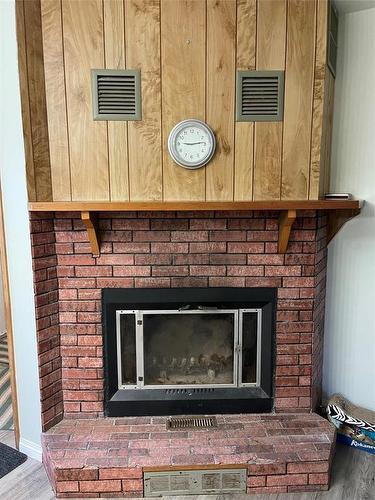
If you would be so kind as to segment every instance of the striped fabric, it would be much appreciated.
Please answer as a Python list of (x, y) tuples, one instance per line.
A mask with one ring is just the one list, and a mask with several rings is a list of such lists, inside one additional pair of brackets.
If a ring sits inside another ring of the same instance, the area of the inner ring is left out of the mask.
[(5, 335), (0, 338), (0, 430), (8, 430), (13, 427), (12, 410), (11, 388), (10, 383), (10, 378), (8, 358), (7, 340)]
[(6, 334), (2, 333), (0, 335), (0, 365), (4, 364), (7, 365), (8, 365), (9, 362), (8, 357), (8, 350)]

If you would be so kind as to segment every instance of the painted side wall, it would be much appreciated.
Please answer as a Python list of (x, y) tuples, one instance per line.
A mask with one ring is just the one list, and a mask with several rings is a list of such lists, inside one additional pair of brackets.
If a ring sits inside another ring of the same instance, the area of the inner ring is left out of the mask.
[(355, 197), (366, 199), (366, 204), (360, 216), (349, 222), (345, 226), (329, 245), (325, 340), (324, 379), (324, 388), (327, 395), (339, 391), (355, 403), (375, 410), (375, 207), (375, 136), (375, 101), (374, 97), (375, 81), (375, 8), (358, 12), (340, 15), (339, 52), (336, 86), (332, 156), (331, 191), (352, 192)]
[(20, 449), (34, 458), (40, 457), (41, 416), (37, 356), (32, 274), (31, 253), (25, 172), (25, 162), (22, 129), (17, 59), (17, 53), (14, 0), (0, 1), (0, 61), (1, 73), (6, 67), (7, 77), (0, 78), (0, 172), (3, 197), (4, 217), (7, 244), (8, 262), (13, 323), (19, 413), (20, 421)]

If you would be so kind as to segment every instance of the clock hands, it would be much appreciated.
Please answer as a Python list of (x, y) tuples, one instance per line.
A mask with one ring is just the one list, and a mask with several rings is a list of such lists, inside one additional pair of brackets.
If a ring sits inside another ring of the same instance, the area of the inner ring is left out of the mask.
[(191, 143), (185, 142), (181, 144), (186, 145), (194, 145), (201, 144), (205, 144), (205, 142), (193, 142)]

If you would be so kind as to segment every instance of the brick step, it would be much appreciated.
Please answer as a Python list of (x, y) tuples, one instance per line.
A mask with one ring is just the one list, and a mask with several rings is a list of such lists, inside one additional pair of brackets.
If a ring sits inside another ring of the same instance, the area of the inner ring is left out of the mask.
[(204, 469), (234, 466), (248, 469), (247, 493), (274, 493), (327, 490), (329, 486), (330, 470), (335, 441), (335, 429), (328, 421), (315, 414), (279, 414), (266, 414), (217, 415), (218, 427), (209, 429), (166, 430), (166, 417), (137, 417), (82, 419), (65, 419), (42, 435), (43, 461), (52, 484), (58, 498), (133, 497), (143, 497), (143, 472), (155, 468), (176, 469), (192, 466)]

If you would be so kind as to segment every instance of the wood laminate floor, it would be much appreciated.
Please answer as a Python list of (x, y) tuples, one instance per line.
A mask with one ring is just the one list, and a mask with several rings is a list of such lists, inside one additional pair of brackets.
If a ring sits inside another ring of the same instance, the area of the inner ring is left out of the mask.
[[(327, 492), (265, 495), (234, 495), (170, 497), (163, 497), (167, 500), (246, 500), (250, 498), (254, 500), (318, 500), (322, 499), (331, 500), (375, 500), (375, 456), (338, 444), (334, 463), (331, 489)], [(55, 498), (42, 464), (29, 458), (26, 462), (0, 480), (0, 500), (54, 500)], [(14, 437), (12, 431), (0, 431), (0, 441), (14, 447)]]

